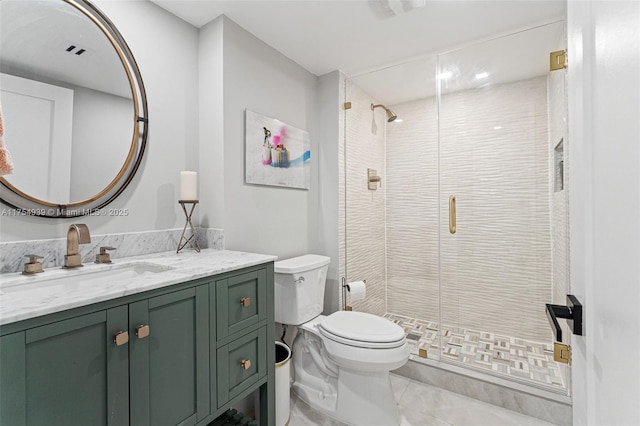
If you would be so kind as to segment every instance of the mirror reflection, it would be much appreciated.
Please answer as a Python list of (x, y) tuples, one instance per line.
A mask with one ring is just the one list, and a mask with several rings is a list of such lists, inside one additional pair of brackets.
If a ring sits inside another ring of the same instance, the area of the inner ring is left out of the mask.
[(106, 188), (117, 176), (130, 155), (135, 114), (131, 86), (123, 65), (110, 39), (95, 22), (72, 5), (60, 0), (43, 0), (33, 1), (3, 0), (0, 4), (0, 86), (6, 145), (14, 159), (14, 173), (4, 177), (8, 183), (29, 196), (55, 204), (69, 204), (92, 198)]

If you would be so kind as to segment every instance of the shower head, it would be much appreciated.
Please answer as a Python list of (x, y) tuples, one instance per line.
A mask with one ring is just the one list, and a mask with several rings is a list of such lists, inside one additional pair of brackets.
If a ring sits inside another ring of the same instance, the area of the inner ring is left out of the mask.
[(392, 111), (383, 105), (381, 104), (374, 105), (372, 102), (371, 107), (372, 112), (375, 108), (381, 107), (385, 110), (387, 118), (387, 122), (392, 122), (398, 118), (396, 114)]

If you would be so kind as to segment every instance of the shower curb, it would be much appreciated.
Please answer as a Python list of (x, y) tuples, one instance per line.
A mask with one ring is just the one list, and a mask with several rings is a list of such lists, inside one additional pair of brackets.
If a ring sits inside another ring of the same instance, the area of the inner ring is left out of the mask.
[(434, 386), (494, 405), (524, 414), (560, 426), (572, 426), (572, 407), (570, 403), (562, 400), (569, 400), (567, 396), (558, 395), (555, 401), (551, 392), (545, 392), (549, 397), (533, 394), (542, 392), (528, 392), (499, 384), (451, 370), (448, 365), (437, 361), (430, 361), (429, 364), (414, 359), (413, 354), (409, 361), (402, 367), (391, 372), (404, 377)]

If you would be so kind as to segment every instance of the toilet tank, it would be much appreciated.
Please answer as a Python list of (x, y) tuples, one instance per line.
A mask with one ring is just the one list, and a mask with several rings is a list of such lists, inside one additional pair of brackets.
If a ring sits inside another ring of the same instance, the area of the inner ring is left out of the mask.
[(299, 325), (319, 316), (323, 312), (325, 284), (330, 257), (309, 254), (275, 262), (274, 268), (275, 276), (275, 287), (274, 291), (275, 303), (275, 321), (283, 324), (294, 325)]

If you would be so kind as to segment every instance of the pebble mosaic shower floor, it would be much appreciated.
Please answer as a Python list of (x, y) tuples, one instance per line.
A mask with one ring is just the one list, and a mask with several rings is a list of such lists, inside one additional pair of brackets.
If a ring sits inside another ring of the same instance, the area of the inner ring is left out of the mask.
[[(460, 362), (478, 369), (482, 369), (517, 378), (523, 381), (547, 388), (558, 390), (565, 390), (565, 385), (561, 372), (560, 366), (553, 358), (553, 348), (551, 344), (543, 343), (490, 333), (454, 327), (444, 326), (442, 340), (443, 346), (442, 359)], [(420, 349), (426, 350), (429, 357), (438, 359), (439, 345), (438, 337), (439, 323), (420, 320), (393, 314), (385, 314), (386, 318), (403, 327), (410, 345), (412, 354), (419, 356)]]

